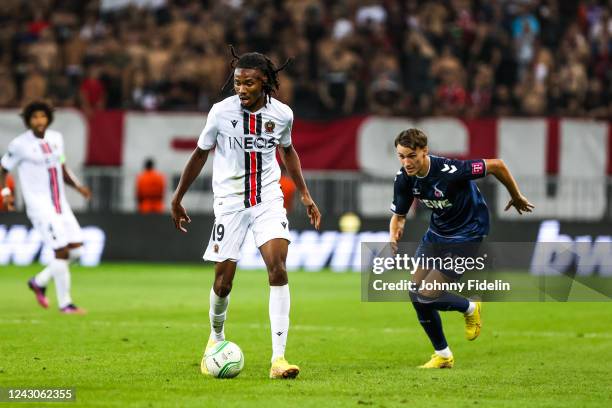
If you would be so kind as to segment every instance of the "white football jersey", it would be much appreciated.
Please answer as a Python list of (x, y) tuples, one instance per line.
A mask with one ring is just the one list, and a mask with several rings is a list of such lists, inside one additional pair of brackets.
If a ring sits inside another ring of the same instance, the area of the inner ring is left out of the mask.
[(241, 106), (239, 98), (236, 94), (213, 105), (208, 115), (206, 123), (198, 141), (198, 147), (205, 150), (215, 148), (213, 164), (213, 176), (214, 208), (215, 214), (223, 214), (251, 207), (260, 203), (283, 197), (279, 182), (281, 171), (275, 156), (278, 144), (284, 147), (291, 145), (291, 131), (293, 120), (293, 113), (290, 107), (274, 98), (258, 111), (251, 112)]
[(30, 129), (11, 141), (5, 154), (0, 161), (1, 166), (9, 171), (18, 170), (20, 186), (26, 205), (26, 210), (29, 216), (43, 216), (51, 212), (62, 214), (63, 209), (68, 209), (68, 204), (64, 194), (64, 186), (62, 166), (64, 162), (64, 147), (63, 136), (59, 132), (47, 129), (44, 138), (37, 138)]

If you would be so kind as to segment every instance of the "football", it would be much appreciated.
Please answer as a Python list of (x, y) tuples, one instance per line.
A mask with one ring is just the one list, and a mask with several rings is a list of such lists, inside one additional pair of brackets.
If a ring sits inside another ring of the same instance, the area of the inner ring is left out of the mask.
[(242, 370), (244, 366), (244, 356), (239, 346), (232, 342), (228, 341), (222, 341), (215, 345), (204, 357), (205, 363), (209, 372), (213, 377), (220, 378), (232, 378), (237, 376)]

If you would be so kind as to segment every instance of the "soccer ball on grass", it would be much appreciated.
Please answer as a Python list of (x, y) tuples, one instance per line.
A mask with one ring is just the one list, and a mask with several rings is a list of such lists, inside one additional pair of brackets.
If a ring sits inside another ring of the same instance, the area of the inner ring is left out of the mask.
[(218, 378), (231, 378), (235, 377), (240, 373), (244, 366), (244, 356), (239, 346), (232, 342), (228, 341), (221, 341), (205, 354), (204, 358), (207, 369), (212, 376)]

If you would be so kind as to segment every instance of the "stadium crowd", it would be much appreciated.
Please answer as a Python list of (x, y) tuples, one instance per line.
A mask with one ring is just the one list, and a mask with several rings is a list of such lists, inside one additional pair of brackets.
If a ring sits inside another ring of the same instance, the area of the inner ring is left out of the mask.
[(457, 115), (471, 117), (506, 115), (555, 115), (612, 118), (612, 7), (609, 1), (533, 0), (431, 0), (336, 0), (94, 0), (1, 0), (0, 5), (0, 107), (14, 107), (43, 96), (59, 107), (78, 106), (87, 114), (98, 109), (169, 110), (206, 110), (229, 91), (230, 85), (220, 92), (230, 71), (228, 44), (234, 44), (239, 52), (256, 51), (268, 53), (278, 64), (293, 56), (293, 63), (282, 73), (279, 98), (290, 104), (301, 118), (326, 118), (363, 113), (412, 116), (435, 115)]

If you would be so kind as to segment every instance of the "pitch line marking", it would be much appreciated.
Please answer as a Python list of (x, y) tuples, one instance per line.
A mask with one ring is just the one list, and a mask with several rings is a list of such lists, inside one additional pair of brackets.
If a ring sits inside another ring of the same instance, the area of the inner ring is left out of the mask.
[[(554, 331), (492, 331), (487, 334), (495, 336), (526, 337), (559, 337), (574, 338), (578, 337), (591, 338), (612, 338), (612, 333), (603, 333), (587, 332), (583, 333)], [(206, 329), (210, 327), (208, 322), (196, 323), (156, 322), (135, 322), (125, 321), (117, 322), (101, 320), (85, 320), (83, 323), (99, 326), (142, 327), (158, 327), (162, 329), (167, 327), (171, 328), (176, 327), (199, 328)], [(291, 330), (306, 331), (335, 331), (352, 332), (363, 331), (365, 328), (359, 328), (343, 326), (298, 325), (289, 326)], [(33, 319), (0, 319), (0, 324), (4, 324), (8, 325), (15, 324), (30, 324), (35, 325), (54, 324), (58, 321), (49, 321)], [(371, 327), (367, 330), (378, 331), (386, 333), (411, 333), (420, 332), (420, 328), (400, 327), (388, 328), (377, 328)], [(237, 323), (229, 322), (227, 327), (240, 327), (252, 329), (269, 329), (269, 324), (249, 323)]]

